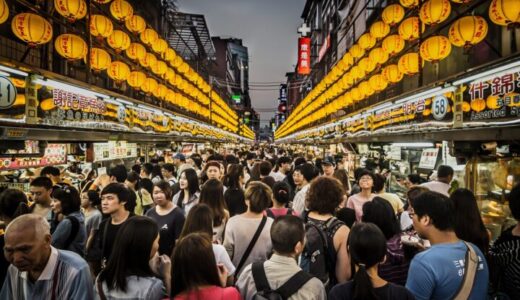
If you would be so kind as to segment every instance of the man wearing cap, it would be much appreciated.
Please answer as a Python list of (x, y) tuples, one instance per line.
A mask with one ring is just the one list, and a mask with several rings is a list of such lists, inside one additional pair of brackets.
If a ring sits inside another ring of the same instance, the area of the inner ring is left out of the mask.
[(177, 176), (180, 176), (180, 172), (179, 172), (181, 165), (186, 163), (186, 159), (183, 153), (177, 153), (173, 158), (173, 163), (175, 166), (176, 171), (177, 169)]
[(335, 169), (335, 162), (333, 157), (329, 156), (327, 156), (322, 162), (322, 167), (324, 175), (325, 176), (327, 176), (332, 177), (334, 173)]

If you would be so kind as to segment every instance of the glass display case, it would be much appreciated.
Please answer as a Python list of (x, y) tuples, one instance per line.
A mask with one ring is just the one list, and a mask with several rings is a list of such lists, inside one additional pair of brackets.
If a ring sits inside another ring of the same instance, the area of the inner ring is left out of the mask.
[(520, 182), (520, 157), (498, 158), (481, 158), (475, 157), (469, 161), (466, 170), (466, 184), (468, 188), (474, 191), (483, 221), (486, 227), (491, 232), (492, 240), (496, 239), (502, 231), (514, 225), (517, 222), (512, 218), (507, 199), (507, 197), (512, 187)]

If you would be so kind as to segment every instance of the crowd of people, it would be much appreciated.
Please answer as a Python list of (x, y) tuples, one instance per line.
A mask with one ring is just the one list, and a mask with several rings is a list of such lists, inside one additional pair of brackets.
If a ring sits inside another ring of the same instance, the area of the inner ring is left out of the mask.
[[(157, 157), (148, 162), (140, 160), (128, 169), (122, 164), (113, 165), (105, 174), (97, 176), (92, 170), (80, 184), (71, 184), (56, 167), (45, 167), (30, 183), (29, 197), (20, 190), (6, 189), (0, 193), (0, 245), (5, 253), (0, 258), (0, 299), (293, 299), (509, 299), (520, 299), (520, 224), (504, 230), (494, 243), (481, 218), (474, 194), (468, 189), (452, 189), (453, 170), (448, 166), (439, 166), (436, 181), (421, 183), (416, 174), (410, 174), (402, 185), (406, 188), (406, 200), (387, 190), (388, 175), (373, 168), (346, 169), (346, 160), (339, 155), (315, 158), (279, 149), (254, 148), (246, 150), (209, 150), (186, 157), (179, 152), (166, 163), (164, 157)], [(508, 201), (512, 216), (520, 221), (520, 184), (509, 192)]]

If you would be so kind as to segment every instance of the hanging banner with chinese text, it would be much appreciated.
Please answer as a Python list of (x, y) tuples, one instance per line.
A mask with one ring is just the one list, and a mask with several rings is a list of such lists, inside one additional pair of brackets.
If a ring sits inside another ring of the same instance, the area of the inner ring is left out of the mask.
[(307, 37), (301, 37), (300, 39), (299, 37), (298, 56), (298, 74), (305, 75), (309, 75), (311, 70), (310, 66), (311, 62), (310, 58), (311, 54), (311, 39)]

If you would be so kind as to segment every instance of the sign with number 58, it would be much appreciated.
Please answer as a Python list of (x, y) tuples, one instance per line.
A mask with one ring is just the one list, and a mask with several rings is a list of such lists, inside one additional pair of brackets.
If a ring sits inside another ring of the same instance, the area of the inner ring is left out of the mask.
[(15, 103), (17, 92), (16, 88), (12, 82), (8, 78), (0, 76), (0, 109), (7, 109), (13, 106), (14, 102)]
[(432, 113), (433, 117), (437, 120), (443, 120), (446, 115), (448, 112), (449, 103), (448, 99), (444, 96), (442, 95), (434, 98), (432, 104)]

